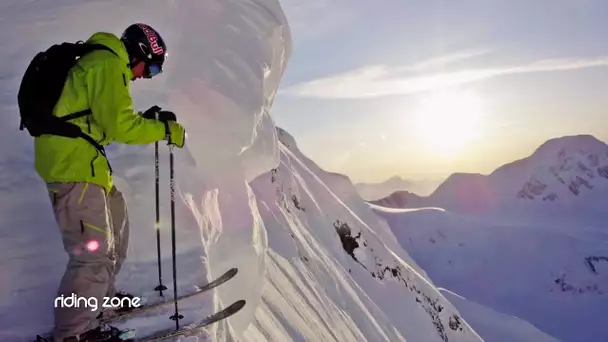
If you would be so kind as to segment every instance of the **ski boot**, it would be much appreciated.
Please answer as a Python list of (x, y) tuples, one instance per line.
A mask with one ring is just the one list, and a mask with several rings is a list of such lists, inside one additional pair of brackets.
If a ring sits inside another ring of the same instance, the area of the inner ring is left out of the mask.
[[(114, 296), (115, 298), (119, 298), (122, 303), (124, 298), (128, 298), (130, 300), (127, 302), (131, 303), (134, 297), (133, 295), (123, 291), (118, 291)], [(135, 308), (128, 305), (125, 305), (115, 309), (114, 311), (118, 313), (120, 313), (127, 312)]]
[(79, 335), (65, 338), (61, 341), (57, 341), (53, 339), (46, 339), (38, 336), (36, 341), (39, 342), (133, 342), (133, 340), (128, 338), (122, 338), (123, 331), (120, 330), (113, 326), (105, 325), (106, 326), (101, 326), (83, 333)]
[[(125, 313), (135, 308), (128, 305), (128, 304), (132, 303), (133, 295), (123, 291), (119, 291), (114, 294), (113, 298), (118, 298), (124, 306), (118, 307), (104, 307), (100, 312), (97, 317), (98, 320), (107, 319), (111, 318), (120, 314)], [(130, 300), (123, 302), (123, 298), (127, 298)], [(144, 303), (139, 303), (142, 304)]]

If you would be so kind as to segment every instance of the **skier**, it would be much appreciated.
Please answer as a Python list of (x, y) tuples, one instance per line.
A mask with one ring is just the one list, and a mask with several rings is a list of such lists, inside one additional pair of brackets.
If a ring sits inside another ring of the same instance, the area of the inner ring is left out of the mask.
[(131, 144), (147, 144), (164, 140), (181, 149), (185, 143), (185, 128), (177, 122), (175, 114), (155, 106), (142, 113), (134, 111), (128, 82), (143, 78), (151, 78), (162, 73), (168, 47), (157, 31), (145, 24), (133, 24), (128, 27), (120, 37), (104, 32), (95, 33), (85, 42), (104, 45), (111, 50), (95, 50), (80, 58), (70, 71), (64, 88), (53, 112), (55, 116), (62, 117), (90, 108), (90, 115), (74, 115), (69, 121), (82, 129), (90, 138), (81, 139), (45, 134), (35, 138), (35, 169), (48, 187), (52, 208), (61, 233), (65, 251), (70, 258), (58, 289), (58, 296), (70, 297), (74, 293), (77, 298), (96, 299), (98, 310), (82, 305), (78, 307), (64, 307), (56, 304), (54, 308), (55, 326), (53, 334), (54, 342), (97, 341), (112, 342), (121, 341), (116, 328), (101, 326), (98, 321), (104, 297), (133, 297), (115, 289), (115, 279), (126, 257), (129, 238), (129, 220), (126, 202), (122, 194), (113, 183), (111, 167), (102, 148), (112, 142)]

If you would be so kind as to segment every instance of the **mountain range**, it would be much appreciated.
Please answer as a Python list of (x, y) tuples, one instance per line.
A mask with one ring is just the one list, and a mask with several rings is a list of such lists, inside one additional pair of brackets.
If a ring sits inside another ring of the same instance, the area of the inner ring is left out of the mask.
[(357, 190), (363, 199), (368, 200), (375, 200), (383, 198), (397, 191), (408, 191), (420, 195), (429, 195), (441, 182), (437, 180), (408, 180), (396, 175), (382, 182), (376, 183), (371, 183), (361, 182), (354, 184)]
[(438, 207), (452, 210), (473, 213), (488, 213), (509, 210), (542, 210), (559, 207), (567, 211), (575, 210), (602, 211), (604, 206), (603, 199), (608, 189), (608, 145), (591, 135), (574, 135), (551, 139), (540, 146), (530, 155), (502, 166), (487, 175), (468, 173), (456, 173), (451, 175), (428, 196), (419, 196), (410, 192), (401, 191), (393, 193), (386, 197), (369, 202), (386, 206), (403, 208)]

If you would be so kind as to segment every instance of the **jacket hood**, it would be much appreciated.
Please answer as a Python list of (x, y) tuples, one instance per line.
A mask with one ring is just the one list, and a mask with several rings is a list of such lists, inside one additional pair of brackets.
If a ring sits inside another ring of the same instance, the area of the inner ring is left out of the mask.
[(129, 58), (128, 53), (124, 45), (121, 41), (119, 37), (111, 33), (103, 32), (97, 32), (90, 37), (85, 43), (91, 43), (104, 45), (113, 50), (125, 64), (125, 65), (129, 65), (130, 61)]

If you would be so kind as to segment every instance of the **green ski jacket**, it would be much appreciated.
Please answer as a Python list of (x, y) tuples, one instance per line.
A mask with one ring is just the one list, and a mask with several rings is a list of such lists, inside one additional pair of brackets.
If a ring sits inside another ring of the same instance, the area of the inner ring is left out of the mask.
[[(155, 120), (145, 119), (134, 110), (129, 86), (132, 76), (126, 49), (118, 37), (110, 33), (99, 32), (92, 35), (87, 42), (105, 45), (115, 52), (96, 50), (79, 59), (76, 65), (70, 72), (60, 98), (54, 109), (54, 115), (60, 117), (85, 110), (90, 109), (93, 114), (68, 121), (79, 126), (85, 133), (102, 146), (106, 146), (112, 142), (131, 144), (147, 144), (162, 140), (165, 136), (165, 127), (163, 123)], [(105, 188), (108, 194), (113, 185), (109, 163), (99, 150), (83, 138), (69, 138), (51, 135), (44, 135), (34, 139), (35, 157), (35, 170), (45, 182), (85, 182), (97, 184)]]

